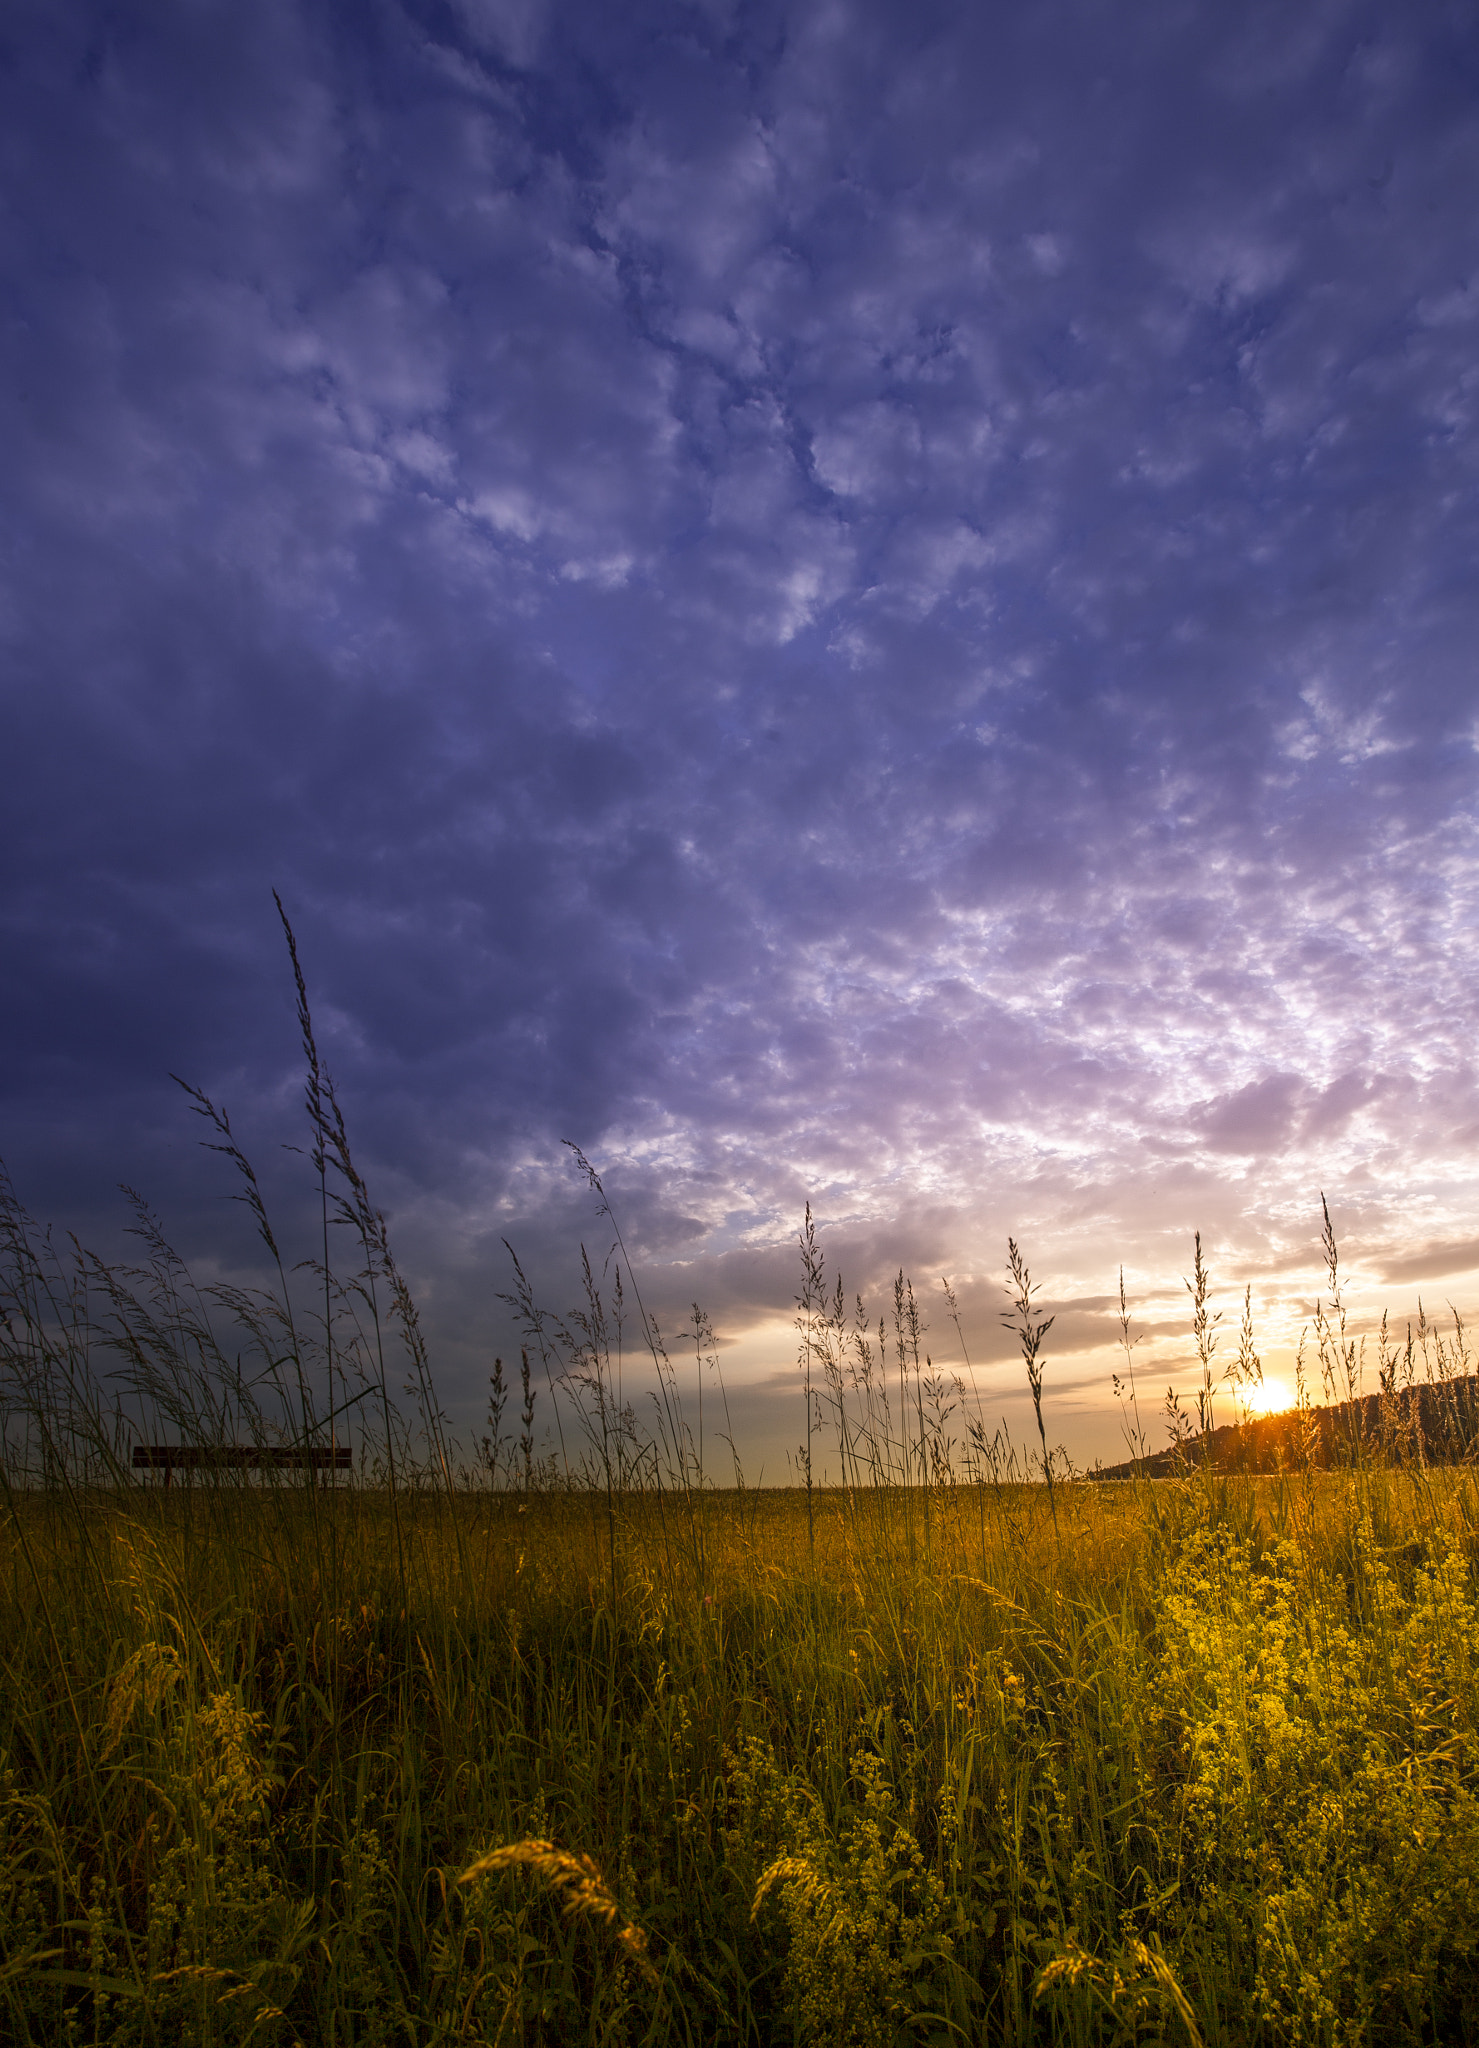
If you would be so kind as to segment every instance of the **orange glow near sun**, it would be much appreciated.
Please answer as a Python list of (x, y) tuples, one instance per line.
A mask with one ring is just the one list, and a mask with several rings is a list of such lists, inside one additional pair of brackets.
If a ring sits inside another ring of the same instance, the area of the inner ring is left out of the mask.
[(1293, 1388), (1280, 1378), (1266, 1375), (1261, 1385), (1246, 1386), (1239, 1389), (1236, 1398), (1252, 1415), (1263, 1415), (1281, 1412), (1293, 1406), (1295, 1397)]

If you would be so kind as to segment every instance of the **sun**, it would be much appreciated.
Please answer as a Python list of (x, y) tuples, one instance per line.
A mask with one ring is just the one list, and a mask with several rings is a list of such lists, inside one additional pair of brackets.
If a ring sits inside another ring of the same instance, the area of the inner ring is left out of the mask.
[(1275, 1376), (1265, 1376), (1262, 1383), (1243, 1386), (1237, 1390), (1236, 1398), (1253, 1416), (1261, 1416), (1282, 1412), (1295, 1405), (1293, 1392), (1286, 1382)]

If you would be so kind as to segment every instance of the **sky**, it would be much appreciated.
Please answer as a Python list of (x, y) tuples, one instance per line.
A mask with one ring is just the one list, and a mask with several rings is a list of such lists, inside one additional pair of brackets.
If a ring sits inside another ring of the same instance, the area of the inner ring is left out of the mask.
[(1329, 1199), (1356, 1319), (1479, 1304), (1476, 825), (1479, 784), (1479, 17), (1470, 3), (1035, 0), (1032, 5), (504, 0), (115, 4), (10, 0), (0, 24), (0, 660), (7, 770), (0, 819), (0, 1152), (30, 1209), (108, 1249), (127, 1220), (118, 1182), (141, 1188), (205, 1278), (246, 1273), (252, 1240), (170, 1074), (221, 1099), (292, 1229), (309, 1224), (293, 987), (271, 891), (282, 894), (360, 1163), (423, 1308), (448, 1413), (477, 1417), (493, 1351), (509, 1352), (507, 1238), (554, 1307), (576, 1300), (582, 1242), (600, 1264), (611, 1233), (561, 1141), (598, 1166), (649, 1306), (673, 1329), (697, 1299), (713, 1317), (748, 1474), (783, 1482), (798, 1434), (795, 1234), (810, 1201), (828, 1268), (877, 1313), (901, 1268), (927, 1308), (930, 1354), (965, 1372), (939, 1283), (953, 1281), (983, 1413), (1026, 1426), (1025, 1384), (1001, 1315), (1009, 1232), (1043, 1288), (1047, 1428), (1081, 1464), (1124, 1454), (1110, 1383), (1122, 1267), (1146, 1385), (1190, 1384), (1192, 1232), (1201, 1230), (1227, 1357), (1246, 1288), (1276, 1381), (1322, 1286), (1320, 1194)]

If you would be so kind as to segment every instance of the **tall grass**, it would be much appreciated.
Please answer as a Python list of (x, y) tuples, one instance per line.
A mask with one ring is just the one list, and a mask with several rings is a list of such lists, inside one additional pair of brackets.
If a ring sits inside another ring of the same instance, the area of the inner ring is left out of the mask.
[[(1030, 1465), (926, 1349), (923, 1310), (902, 1273), (880, 1318), (842, 1287), (809, 1220), (801, 1232), (798, 1343), (807, 1438), (835, 1448), (840, 1483), (757, 1491), (731, 1452), (722, 1490), (706, 1468), (697, 1394), (727, 1413), (711, 1327), (697, 1309), (681, 1371), (636, 1286), (602, 1185), (580, 1154), (614, 1257), (583, 1260), (577, 1306), (552, 1314), (515, 1259), (509, 1297), (523, 1325), (517, 1436), (501, 1361), (478, 1454), (462, 1454), (438, 1405), (421, 1331), (317, 1050), (299, 976), (320, 1246), (291, 1268), (224, 1110), (191, 1092), (264, 1243), (269, 1289), (197, 1288), (142, 1202), (131, 1266), (56, 1247), (2, 1189), (4, 1512), (0, 1565), (0, 2030), (24, 2042), (1418, 2042), (1479, 2036), (1479, 1498), (1469, 1466), (1408, 1455), (1400, 1398), (1433, 1334), (1378, 1355), (1386, 1424), (1353, 1423), (1334, 1471), (1296, 1436), (1282, 1473), (1228, 1471), (1210, 1456), (1213, 1384), (1233, 1396), (1256, 1366), (1251, 1319), (1220, 1378), (1201, 1252), (1191, 1292), (1206, 1398), (1178, 1477), (1151, 1482), (1136, 1401), (1131, 1478), (1089, 1484), (1049, 1449), (1043, 1320), (1017, 1246), (1009, 1270), (1040, 1443)], [(354, 1445), (348, 1478), (210, 1462), (167, 1490), (130, 1466), (136, 1436), (202, 1447)], [(1331, 1231), (1313, 1358), (1334, 1397), (1358, 1375)], [(556, 1452), (536, 1452), (536, 1416), (555, 1402)], [(646, 1358), (650, 1397), (636, 1401), (630, 1348)], [(1129, 1308), (1121, 1299), (1128, 1389), (1135, 1388)]]

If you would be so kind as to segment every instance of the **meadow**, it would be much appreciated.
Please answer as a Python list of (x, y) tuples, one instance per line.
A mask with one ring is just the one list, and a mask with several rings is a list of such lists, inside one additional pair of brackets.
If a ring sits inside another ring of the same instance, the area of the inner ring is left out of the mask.
[(1426, 1472), (1061, 1487), (1055, 1530), (1042, 1487), (952, 1488), (847, 1497), (783, 1492), (606, 1502), (593, 1492), (404, 1492), (396, 1519), (383, 1489), (202, 1485), (13, 1498), (6, 1536), (0, 1729), (0, 1992), (7, 2039), (26, 2041), (1462, 2041), (1479, 2030), (1475, 1493), (1468, 1473)]
[[(962, 1384), (929, 1367), (905, 1276), (877, 1323), (828, 1275), (809, 1217), (799, 1240), (798, 1487), (759, 1491), (733, 1460), (717, 1486), (607, 1210), (616, 1262), (584, 1273), (576, 1310), (549, 1314), (515, 1263), (509, 1296), (529, 1342), (516, 1373), (495, 1369), (485, 1431), (461, 1445), (439, 1409), (414, 1304), (355, 1164), (299, 984), (321, 1245), (290, 1267), (224, 1112), (191, 1093), (258, 1229), (268, 1286), (198, 1288), (141, 1202), (135, 1265), (57, 1249), (5, 1185), (0, 1200), (4, 1508), (0, 1557), (0, 2033), (23, 2043), (809, 2043), (1411, 2043), (1479, 2040), (1479, 1493), (1464, 1444), (1431, 1436), (1466, 1381), (1463, 1337), (1374, 1352), (1377, 1400), (1322, 1440), (1307, 1392), (1272, 1473), (1210, 1458), (1214, 1408), (1258, 1370), (1250, 1320), (1223, 1361), (1199, 1250), (1190, 1307), (1204, 1396), (1165, 1478), (1138, 1423), (1128, 1313), (1130, 1476), (1110, 1483), (1073, 1474), (1050, 1450), (1042, 1374), (1047, 1327), (1017, 1246), (1007, 1256), (1037, 1445), (988, 1440)], [(1362, 1351), (1345, 1327), (1333, 1234), (1326, 1232), (1330, 1288), (1310, 1340), (1328, 1404), (1360, 1383)], [(654, 1396), (645, 1418), (620, 1398), (621, 1347), (632, 1332)], [(134, 1469), (135, 1442), (193, 1447), (194, 1469)], [(709, 1446), (722, 1434), (723, 1386), (701, 1312), (692, 1342), (713, 1369)], [(813, 1450), (824, 1437), (844, 1483), (812, 1483)], [(352, 1452), (347, 1473), (292, 1462), (324, 1447)]]

